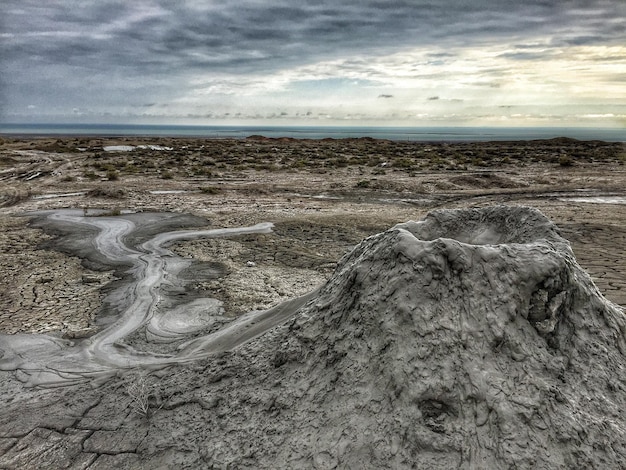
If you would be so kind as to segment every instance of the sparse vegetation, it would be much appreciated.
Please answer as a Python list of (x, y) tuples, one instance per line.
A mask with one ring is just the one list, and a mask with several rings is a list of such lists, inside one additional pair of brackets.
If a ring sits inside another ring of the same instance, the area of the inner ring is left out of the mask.
[(219, 194), (221, 191), (221, 189), (213, 186), (207, 186), (203, 187), (200, 187), (199, 189), (203, 194), (207, 194), (212, 195)]
[(87, 192), (87, 196), (97, 198), (102, 198), (121, 199), (126, 197), (127, 193), (124, 189), (118, 188), (107, 188), (104, 187), (100, 188), (96, 188)]
[[(441, 170), (457, 171), (467, 167), (498, 168), (503, 166), (542, 163), (570, 166), (570, 161), (591, 163), (595, 161), (624, 163), (626, 159), (622, 146), (618, 143), (571, 141), (567, 139), (521, 142), (480, 142), (434, 143), (377, 141), (372, 139), (303, 140), (285, 139), (192, 141), (171, 152), (146, 149), (136, 149), (131, 156), (114, 153), (95, 153), (84, 170), (88, 178), (108, 178), (115, 172), (119, 178), (128, 175), (155, 175), (166, 180), (181, 176), (193, 178), (220, 178), (215, 169), (221, 172), (274, 171), (288, 170), (317, 173), (345, 168), (374, 168), (375, 174), (384, 174), (385, 169), (414, 175), (416, 171)], [(154, 145), (175, 146), (172, 142), (153, 142)]]
[(155, 387), (146, 372), (140, 371), (127, 375), (124, 386), (126, 393), (130, 399), (130, 407), (133, 413), (145, 418), (149, 418), (153, 407), (156, 405)]
[(95, 173), (92, 171), (88, 171), (84, 172), (83, 176), (92, 181), (99, 179), (99, 176)]
[(83, 217), (113, 217), (118, 216), (122, 214), (122, 210), (117, 207), (109, 209), (103, 210), (105, 209), (96, 209), (87, 207), (83, 207)]

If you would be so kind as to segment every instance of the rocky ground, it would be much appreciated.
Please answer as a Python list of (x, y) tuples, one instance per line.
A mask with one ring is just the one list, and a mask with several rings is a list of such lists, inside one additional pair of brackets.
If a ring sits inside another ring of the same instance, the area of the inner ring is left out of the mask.
[[(623, 144), (556, 139), (547, 141), (499, 143), (419, 143), (376, 141), (369, 139), (307, 141), (255, 138), (240, 140), (161, 139), (123, 138), (3, 139), (0, 146), (0, 243), (4, 248), (0, 254), (0, 333), (52, 332), (72, 339), (97, 332), (102, 299), (116, 273), (60, 252), (54, 243), (55, 236), (30, 225), (25, 212), (73, 206), (94, 217), (99, 209), (113, 215), (126, 211), (171, 211), (205, 217), (208, 228), (244, 226), (267, 221), (275, 223), (273, 233), (181, 242), (170, 248), (180, 255), (204, 262), (223, 273), (219, 278), (198, 280), (194, 288), (224, 301), (227, 316), (236, 316), (251, 309), (262, 309), (306, 292), (330, 278), (339, 259), (363, 239), (403, 221), (421, 219), (430, 209), (480, 207), (503, 203), (536, 207), (556, 223), (562, 235), (570, 241), (577, 259), (609, 301), (626, 306), (626, 151)], [(2, 415), (0, 468), (33, 468), (44, 464), (60, 468), (133, 468), (143, 454), (153, 456), (166, 468), (196, 467), (200, 464), (252, 466), (259, 448), (239, 451), (217, 445), (211, 452), (157, 437), (153, 429), (175, 420), (181, 437), (197, 431), (202, 424), (190, 417), (199, 413), (211, 419), (211, 433), (237, 433), (238, 439), (259, 429), (246, 428), (250, 410), (263, 410), (258, 419), (265, 422), (268, 414), (297, 413), (298, 387), (285, 391), (283, 372), (277, 373), (275, 386), (254, 397), (228, 390), (244, 372), (240, 359), (218, 358), (211, 362), (180, 366), (176, 376), (188, 391), (169, 383), (173, 376), (167, 371), (141, 378), (151, 386), (154, 414), (151, 419), (136, 412), (126, 377), (97, 389), (82, 387), (65, 391), (28, 390), (12, 375), (6, 373), (1, 396), (12, 397), (11, 412), (24, 411), (25, 419), (12, 423), (11, 413)], [(300, 455), (291, 465), (331, 468), (340, 464), (341, 450)], [(265, 376), (267, 364), (260, 358), (249, 379), (253, 387)], [(299, 347), (280, 342), (278, 363)], [(277, 432), (270, 421), (262, 432)], [(319, 438), (319, 432), (312, 428), (304, 433)], [(338, 435), (335, 440), (340, 448), (344, 439)], [(431, 410), (435, 422), (442, 415)], [(272, 454), (262, 453), (268, 463)]]

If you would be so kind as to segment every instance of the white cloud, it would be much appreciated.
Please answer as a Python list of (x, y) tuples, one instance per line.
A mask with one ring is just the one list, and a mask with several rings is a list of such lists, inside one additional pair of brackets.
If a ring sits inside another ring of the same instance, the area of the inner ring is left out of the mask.
[[(264, 75), (224, 75), (215, 79), (200, 77), (194, 79), (168, 111), (172, 112), (176, 109), (227, 109), (245, 115), (273, 115), (284, 109), (291, 116), (299, 115), (303, 109), (313, 109), (319, 114), (340, 119), (366, 116), (370, 119), (387, 120), (399, 116), (425, 118), (441, 117), (445, 119), (515, 121), (526, 119), (544, 120), (555, 106), (570, 106), (570, 110), (551, 117), (560, 120), (581, 118), (580, 108), (626, 105), (626, 83), (613, 77), (620, 72), (622, 63), (601, 63), (602, 56), (626, 55), (626, 47), (578, 46), (566, 49), (544, 47), (536, 49), (534, 59), (529, 61), (516, 55), (517, 46), (502, 44), (477, 50), (473, 48), (458, 48), (444, 60), (432, 61), (433, 49), (415, 49), (382, 56), (366, 56), (317, 62)], [(611, 120), (612, 114), (603, 111), (586, 113), (585, 119)], [(394, 100), (379, 100), (381, 96), (393, 96)], [(598, 83), (604, 83), (603, 90), (598, 89)], [(520, 113), (519, 106), (525, 107), (526, 112)], [(599, 61), (602, 66), (589, 66)]]

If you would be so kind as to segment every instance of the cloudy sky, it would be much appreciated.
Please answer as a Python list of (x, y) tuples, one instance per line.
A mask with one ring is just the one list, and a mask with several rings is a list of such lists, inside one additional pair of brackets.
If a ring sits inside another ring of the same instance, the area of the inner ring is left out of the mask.
[(607, 127), (626, 126), (626, 0), (615, 0), (109, 0), (2, 0), (0, 27), (0, 122), (36, 121), (141, 123), (320, 125), (471, 125), (548, 126), (577, 125)]

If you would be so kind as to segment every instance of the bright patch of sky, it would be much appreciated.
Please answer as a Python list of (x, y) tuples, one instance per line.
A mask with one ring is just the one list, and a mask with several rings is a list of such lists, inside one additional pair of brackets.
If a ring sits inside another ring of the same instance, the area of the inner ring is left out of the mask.
[(626, 3), (622, 0), (577, 0), (543, 1), (476, 0), (352, 1), (345, 2), (315, 1), (264, 2), (245, 0), (226, 2), (136, 0), (132, 2), (105, 0), (97, 2), (8, 0), (0, 34), (0, 121), (125, 122), (210, 124), (229, 123), (400, 125), (626, 126)]

